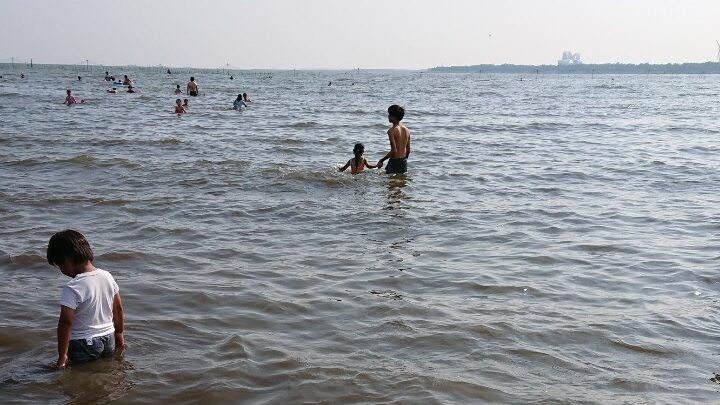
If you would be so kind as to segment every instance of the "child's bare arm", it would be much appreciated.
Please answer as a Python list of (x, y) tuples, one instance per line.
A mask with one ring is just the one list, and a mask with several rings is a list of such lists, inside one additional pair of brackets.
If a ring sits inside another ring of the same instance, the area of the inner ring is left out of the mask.
[(368, 160), (364, 160), (365, 167), (368, 168), (373, 169), (377, 167), (377, 165), (371, 165), (366, 161)]
[(68, 360), (67, 356), (72, 326), (74, 318), (74, 310), (65, 306), (61, 306), (61, 310), (57, 330), (58, 352), (58, 358), (56, 366), (60, 368), (65, 367)]
[(351, 161), (348, 161), (345, 165), (340, 168), (339, 169), (340, 172), (344, 172), (349, 167), (351, 163)]
[(113, 323), (115, 331), (114, 333), (115, 337), (116, 350), (121, 351), (125, 346), (123, 331), (124, 333), (124, 316), (122, 303), (121, 298), (119, 293), (114, 295), (113, 304)]

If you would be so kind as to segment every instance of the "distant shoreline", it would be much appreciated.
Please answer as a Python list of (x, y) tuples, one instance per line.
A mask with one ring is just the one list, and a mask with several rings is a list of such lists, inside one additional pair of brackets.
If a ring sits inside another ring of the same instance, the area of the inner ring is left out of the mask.
[[(238, 74), (242, 72), (258, 74), (269, 74), (273, 72), (318, 72), (351, 73), (370, 72), (374, 73), (393, 72), (420, 73), (507, 74), (533, 75), (538, 74), (579, 74), (583, 75), (604, 74), (720, 74), (720, 62), (705, 62), (703, 63), (634, 64), (613, 63), (593, 64), (558, 65), (527, 65), (505, 64), (500, 65), (490, 64), (472, 65), (442, 66), (420, 69), (366, 68), (304, 68), (292, 69), (282, 68), (188, 67), (157, 65), (152, 66), (134, 65), (105, 65), (93, 64), (87, 65), (75, 64), (36, 63), (33, 68), (51, 67), (72, 72), (113, 70), (124, 69), (156, 69), (164, 73), (168, 68), (174, 73), (182, 73), (193, 72)], [(13, 64), (0, 61), (0, 74), (8, 74), (14, 71), (32, 70), (29, 62), (17, 61)]]
[(627, 64), (615, 63), (593, 64), (557, 65), (515, 65), (511, 64), (495, 65), (486, 64), (481, 65), (438, 67), (427, 69), (428, 73), (503, 73), (526, 74), (720, 74), (720, 62), (705, 62), (704, 63), (656, 64)]

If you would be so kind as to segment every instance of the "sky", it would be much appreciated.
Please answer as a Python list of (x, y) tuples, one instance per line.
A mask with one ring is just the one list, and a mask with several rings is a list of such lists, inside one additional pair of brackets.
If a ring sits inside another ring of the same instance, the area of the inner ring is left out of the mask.
[(484, 64), (556, 64), (565, 49), (580, 53), (584, 63), (667, 63), (716, 61), (720, 36), (720, 0), (474, 0), (357, 0), (353, 1), (339, 0), (126, 0), (122, 2), (105, 2), (97, 0), (0, 0), (3, 22), (0, 27), (0, 63), (12, 58), (39, 63), (83, 63), (87, 60), (103, 65), (160, 65), (216, 68), (228, 64), (235, 68), (277, 69), (351, 68), (419, 69), (437, 66)]

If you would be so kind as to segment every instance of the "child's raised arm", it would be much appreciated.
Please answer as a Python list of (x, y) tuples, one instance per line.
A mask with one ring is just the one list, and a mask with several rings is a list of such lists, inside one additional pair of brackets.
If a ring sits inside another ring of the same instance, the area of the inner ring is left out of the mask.
[(379, 167), (376, 165), (371, 165), (366, 161), (368, 160), (364, 159), (364, 164), (366, 168), (373, 169)]

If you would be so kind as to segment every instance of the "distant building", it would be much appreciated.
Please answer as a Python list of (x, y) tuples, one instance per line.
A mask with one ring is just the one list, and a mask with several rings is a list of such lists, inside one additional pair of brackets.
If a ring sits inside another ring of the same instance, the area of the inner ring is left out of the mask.
[(563, 51), (562, 59), (558, 60), (558, 66), (578, 65), (582, 64), (579, 53), (573, 53), (570, 51), (565, 51), (564, 53)]

